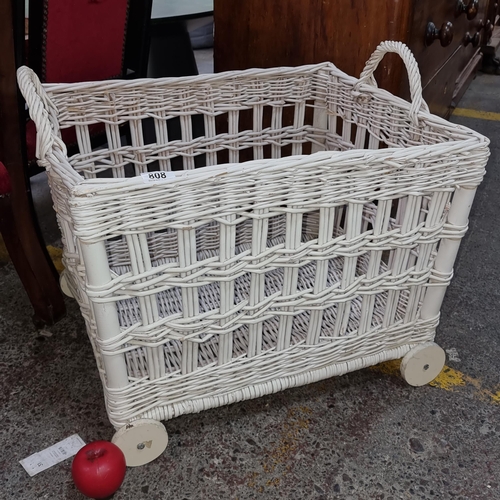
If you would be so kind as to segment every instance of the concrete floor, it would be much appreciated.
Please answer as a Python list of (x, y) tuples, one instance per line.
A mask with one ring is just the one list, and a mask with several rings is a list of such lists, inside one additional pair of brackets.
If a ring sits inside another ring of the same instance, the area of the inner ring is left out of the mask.
[[(171, 440), (162, 457), (143, 467), (128, 470), (125, 481), (113, 499), (300, 499), (390, 500), (403, 499), (500, 499), (500, 309), (500, 234), (498, 230), (500, 175), (500, 122), (457, 117), (451, 120), (470, 127), (491, 138), (491, 155), (487, 176), (480, 188), (471, 215), (469, 232), (465, 235), (455, 270), (455, 276), (444, 303), (436, 341), (449, 353), (446, 370), (434, 385), (413, 389), (400, 378), (395, 362), (255, 400), (178, 418), (165, 423)], [(42, 334), (33, 328), (29, 303), (11, 264), (0, 267), (0, 343), (1, 347), (0, 438), (3, 452), (0, 462), (0, 499), (83, 499), (72, 483), (70, 459), (30, 479), (18, 461), (76, 432), (86, 441), (111, 438), (114, 432), (106, 417), (100, 382), (81, 316), (75, 302), (67, 299), (68, 314), (62, 321)], [(500, 111), (499, 77), (479, 74), (459, 106), (488, 111)], [(58, 236), (51, 219), (46, 189), (42, 177), (35, 179), (37, 204), (48, 243), (57, 243)]]

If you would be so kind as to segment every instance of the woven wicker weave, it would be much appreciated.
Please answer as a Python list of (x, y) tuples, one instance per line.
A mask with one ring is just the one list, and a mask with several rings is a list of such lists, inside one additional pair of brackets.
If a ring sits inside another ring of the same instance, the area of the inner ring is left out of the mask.
[[(260, 69), (184, 78), (41, 85), (34, 73), (25, 66), (18, 71), (19, 84), (38, 129), (37, 156), (48, 175), (64, 243), (64, 262), (87, 325), (103, 383), (110, 420), (117, 427), (138, 418), (168, 419), (183, 414), (258, 396), (403, 356), (413, 346), (434, 339), (441, 305), (477, 185), (481, 182), (489, 152), (486, 137), (431, 115), (422, 99), (419, 71), (410, 51), (401, 43), (385, 42), (374, 52), (359, 80), (348, 76), (329, 63), (294, 68)], [(408, 67), (412, 104), (377, 88), (372, 74), (384, 53), (398, 52)], [(75, 127), (80, 152), (69, 158), (60, 137), (60, 130)], [(105, 124), (108, 144), (94, 149), (88, 127), (97, 123)]]

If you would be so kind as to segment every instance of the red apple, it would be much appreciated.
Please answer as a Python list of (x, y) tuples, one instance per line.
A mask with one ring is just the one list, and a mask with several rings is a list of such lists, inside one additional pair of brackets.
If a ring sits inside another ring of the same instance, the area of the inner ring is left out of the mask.
[(79, 450), (74, 459), (72, 465), (72, 474), (73, 480), (77, 488), (85, 495), (91, 498), (98, 499), (103, 499), (108, 497), (117, 491), (121, 485), (124, 479), (126, 470), (126, 462), (123, 452), (113, 443), (106, 441), (96, 441), (88, 444)]

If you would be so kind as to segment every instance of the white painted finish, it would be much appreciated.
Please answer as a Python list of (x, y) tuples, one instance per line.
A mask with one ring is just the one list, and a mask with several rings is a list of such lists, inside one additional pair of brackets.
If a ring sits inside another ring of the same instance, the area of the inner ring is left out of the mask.
[[(383, 42), (371, 58), (360, 80), (346, 75), (329, 63), (291, 68), (254, 69), (193, 77), (42, 85), (28, 68), (20, 68), (17, 78), (37, 127), (38, 162), (47, 168), (55, 207), (64, 232), (65, 264), (72, 279), (103, 380), (109, 419), (118, 428), (139, 418), (162, 420), (284, 390), (403, 356), (413, 347), (434, 340), (441, 304), (476, 187), (481, 182), (489, 153), (487, 137), (429, 114), (423, 100), (418, 68), (410, 50), (399, 42)], [(409, 71), (413, 103), (407, 103), (374, 86), (373, 72), (386, 52), (400, 53)], [(75, 126), (80, 153), (69, 158), (58, 131)], [(93, 150), (89, 125), (104, 122), (109, 145)], [(168, 182), (144, 182), (140, 174), (159, 170), (170, 173)]]
[(402, 376), (409, 385), (416, 386), (422, 386), (427, 384), (436, 378), (443, 369), (446, 357), (444, 350), (439, 346), (433, 342), (429, 342), (417, 346), (410, 350), (404, 357), (400, 367)]

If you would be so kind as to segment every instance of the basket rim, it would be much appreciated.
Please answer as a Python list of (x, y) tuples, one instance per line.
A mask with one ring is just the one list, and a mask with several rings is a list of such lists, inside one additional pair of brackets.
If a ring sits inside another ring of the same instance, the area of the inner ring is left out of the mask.
[[(389, 156), (395, 159), (408, 159), (421, 154), (434, 148), (439, 150), (439, 154), (447, 154), (462, 147), (487, 147), (490, 141), (487, 137), (467, 127), (452, 123), (427, 111), (419, 110), (416, 118), (425, 125), (446, 130), (464, 137), (431, 145), (419, 145), (378, 150), (356, 149), (345, 151), (331, 151), (319, 152), (307, 155), (297, 155), (279, 159), (252, 160), (241, 164), (226, 164), (201, 167), (197, 169), (175, 173), (175, 178), (169, 182), (194, 182), (204, 177), (209, 177), (236, 170), (247, 172), (263, 169), (280, 168), (283, 163), (298, 165), (307, 157), (312, 161), (359, 160), (368, 162), (368, 156), (372, 161), (385, 159)], [(353, 87), (360, 79), (349, 75), (339, 69), (330, 61), (316, 64), (267, 68), (257, 68), (181, 77), (145, 78), (133, 80), (113, 80), (70, 83), (41, 84), (48, 96), (57, 108), (57, 94), (76, 91), (83, 92), (87, 90), (109, 92), (114, 90), (148, 87), (178, 87), (193, 84), (208, 84), (250, 77), (254, 79), (261, 77), (282, 77), (288, 75), (304, 74), (327, 70), (347, 84)], [(157, 181), (146, 184), (140, 176), (125, 178), (103, 179), (86, 179), (72, 167), (72, 157), (67, 156), (67, 151), (60, 151), (57, 157), (52, 156), (54, 146), (48, 156), (64, 170), (71, 169), (72, 173), (68, 186), (75, 196), (86, 196), (90, 193), (125, 187), (133, 189), (160, 184)], [(367, 84), (361, 84), (360, 91), (378, 98), (400, 108), (406, 112), (410, 111), (411, 103), (381, 88)]]
[(184, 86), (189, 83), (226, 81), (231, 77), (244, 77), (250, 75), (257, 78), (264, 75), (273, 76), (282, 76), (286, 74), (292, 74), (313, 73), (324, 68), (333, 69), (340, 76), (350, 79), (358, 80), (358, 78), (348, 75), (336, 67), (332, 62), (326, 61), (320, 63), (295, 66), (280, 66), (269, 68), (252, 68), (241, 70), (232, 70), (215, 73), (205, 73), (197, 75), (192, 75), (176, 77), (143, 78), (133, 79), (119, 79), (66, 83), (41, 83), (47, 94), (86, 89), (99, 90), (100, 86), (107, 91), (118, 88), (131, 88), (148, 86), (149, 87), (162, 87), (166, 85), (176, 86)]
[[(321, 63), (295, 66), (284, 66), (269, 68), (251, 68), (243, 70), (234, 70), (217, 73), (190, 76), (134, 79), (135, 80), (116, 79), (112, 80), (68, 83), (41, 83), (49, 98), (53, 96), (57, 98), (56, 94), (90, 89), (94, 91), (101, 88), (108, 93), (114, 89), (131, 89), (145, 87), (176, 87), (185, 86), (189, 84), (209, 83), (250, 76), (257, 78), (263, 76), (274, 76), (278, 77), (286, 75), (313, 73), (323, 69), (328, 69), (347, 84), (354, 86), (360, 79), (345, 73), (331, 62), (327, 61)], [(426, 111), (420, 110), (417, 115), (418, 119), (424, 119), (428, 124), (450, 130), (460, 131), (466, 135), (472, 135), (489, 141), (486, 137), (465, 126), (452, 123), (445, 119)], [(361, 84), (360, 90), (365, 90), (367, 94), (372, 94), (384, 101), (389, 101), (408, 112), (411, 106), (410, 102), (384, 89), (368, 84)]]
[[(140, 175), (126, 178), (107, 178), (85, 179), (80, 175), (81, 181), (73, 187), (72, 192), (74, 196), (87, 196), (113, 190), (126, 188), (130, 190), (161, 186), (165, 187), (174, 185), (178, 187), (206, 180), (213, 180), (219, 176), (230, 174), (249, 174), (258, 172), (262, 170), (270, 171), (295, 168), (299, 168), (306, 163), (316, 162), (320, 166), (330, 166), (334, 168), (336, 162), (352, 161), (354, 166), (370, 168), (370, 164), (376, 164), (386, 161), (399, 162), (403, 163), (410, 160), (417, 163), (422, 154), (435, 152), (436, 157), (465, 150), (477, 151), (478, 147), (486, 148), (490, 142), (487, 137), (475, 133), (469, 139), (453, 141), (431, 145), (420, 145), (403, 148), (387, 148), (379, 150), (355, 149), (344, 151), (324, 151), (303, 155), (294, 155), (276, 159), (271, 158), (254, 160), (241, 163), (229, 163), (206, 166), (191, 170), (171, 171), (169, 177), (164, 180), (144, 180)], [(488, 148), (484, 153), (488, 156)]]

